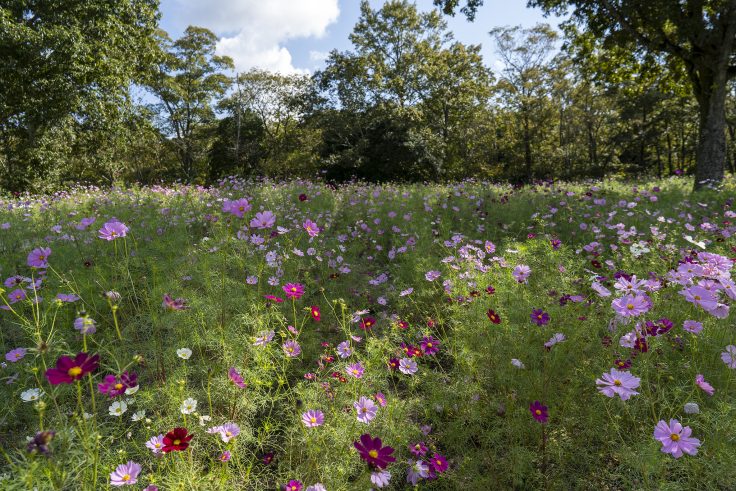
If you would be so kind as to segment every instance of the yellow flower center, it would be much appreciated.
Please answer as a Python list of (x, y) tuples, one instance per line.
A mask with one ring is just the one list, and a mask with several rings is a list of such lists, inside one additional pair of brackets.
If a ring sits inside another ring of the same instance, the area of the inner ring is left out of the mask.
[(118, 383), (113, 387), (117, 390), (119, 390), (123, 388), (123, 384), (119, 383)]
[(676, 441), (675, 442), (680, 440), (680, 436), (677, 434), (671, 434), (671, 437), (670, 437), (672, 441)]
[(312, 416), (311, 418), (310, 416), (310, 422), (312, 423), (316, 423), (317, 421), (317, 419), (316, 418)]
[(82, 373), (82, 369), (76, 365), (68, 370), (68, 375), (72, 377), (76, 377), (80, 375)]
[(232, 432), (228, 431), (225, 432), (226, 437), (230, 437), (232, 436)]
[(122, 476), (122, 480), (127, 482), (128, 481), (132, 478), (131, 477), (129, 474), (124, 474), (126, 475)]
[(45, 259), (45, 256), (41, 255), (39, 255), (38, 259), (42, 261)]
[(536, 415), (541, 415), (542, 413), (543, 412), (539, 409), (536, 409), (535, 412)]
[(630, 303), (628, 304), (626, 305), (628, 306), (626, 306), (628, 310), (632, 310), (634, 309), (634, 305)]
[(694, 299), (700, 301), (701, 299), (702, 298), (698, 295), (694, 295)]
[(369, 452), (369, 456), (375, 459), (378, 455), (378, 451), (376, 450), (370, 450)]
[(623, 385), (621, 384), (623, 383), (619, 380), (618, 379), (614, 380), (614, 385), (619, 386)]
[(181, 441), (182, 440), (176, 439), (173, 442), (174, 445), (180, 445)]

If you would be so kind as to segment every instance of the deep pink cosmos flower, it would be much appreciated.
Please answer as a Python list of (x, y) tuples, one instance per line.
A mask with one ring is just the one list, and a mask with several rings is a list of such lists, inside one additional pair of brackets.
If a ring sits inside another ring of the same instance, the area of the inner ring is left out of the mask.
[(115, 486), (119, 486), (132, 485), (136, 484), (139, 475), (142, 469), (141, 465), (131, 461), (124, 464), (119, 465), (110, 475), (110, 485)]
[(283, 486), (284, 491), (300, 491), (303, 489), (303, 485), (301, 481), (297, 480), (290, 480), (288, 483)]
[(126, 236), (129, 229), (126, 225), (116, 220), (112, 220), (104, 224), (102, 228), (99, 231), (99, 238), (110, 241)]
[(697, 374), (695, 380), (695, 381), (699, 388), (711, 396), (713, 395), (715, 391), (714, 387), (705, 380), (703, 374)]
[(684, 427), (675, 419), (671, 419), (668, 423), (661, 419), (655, 428), (654, 434), (654, 438), (662, 443), (661, 452), (668, 453), (677, 458), (681, 457), (684, 453), (691, 455), (696, 455), (701, 444), (699, 440), (691, 437), (692, 431), (690, 427)]
[(126, 390), (137, 386), (137, 374), (133, 373), (129, 373), (126, 371), (118, 378), (117, 376), (110, 374), (103, 379), (103, 382), (98, 384), (98, 389), (100, 393), (106, 394), (110, 397), (113, 398), (124, 394)]
[(319, 306), (312, 306), (310, 310), (313, 319), (318, 322), (321, 321), (321, 312)]
[(383, 446), (380, 438), (373, 439), (369, 434), (362, 434), (359, 441), (355, 441), (354, 446), (358, 451), (361, 458), (368, 463), (369, 466), (380, 469), (386, 468), (390, 463), (395, 462), (395, 458), (390, 455), (395, 451), (391, 446)]
[(248, 386), (244, 382), (243, 378), (235, 368), (231, 367), (228, 371), (228, 377), (231, 382), (241, 389), (244, 389)]
[(448, 468), (448, 463), (445, 457), (439, 454), (435, 453), (429, 463), (433, 470), (437, 472), (437, 473), (441, 473), (445, 472)]
[(43, 247), (41, 248), (37, 248), (30, 252), (27, 258), (27, 262), (28, 266), (35, 268), (44, 268), (48, 267), (48, 258), (51, 254), (51, 249), (47, 247)]
[(541, 423), (547, 423), (549, 416), (548, 411), (548, 407), (543, 405), (540, 401), (534, 401), (529, 407), (530, 412), (535, 420)]
[(409, 451), (414, 455), (418, 457), (422, 457), (427, 453), (428, 449), (424, 442), (419, 442), (408, 446)]
[(272, 295), (264, 295), (264, 299), (265, 298), (270, 301), (277, 303), (283, 303), (284, 300), (282, 298)]
[(47, 369), (45, 375), (49, 382), (53, 385), (57, 385), (63, 383), (68, 384), (80, 379), (86, 374), (95, 371), (99, 365), (99, 355), (96, 354), (91, 356), (87, 353), (79, 352), (74, 359), (68, 356), (63, 356), (58, 359), (55, 368)]
[(608, 397), (614, 397), (617, 393), (623, 401), (627, 400), (633, 395), (640, 394), (633, 389), (640, 386), (640, 379), (630, 374), (629, 372), (621, 371), (612, 368), (609, 373), (604, 373), (600, 379), (595, 379), (600, 392)]
[(175, 299), (170, 295), (167, 292), (163, 297), (162, 307), (166, 309), (176, 311), (185, 310), (188, 308), (186, 300), (182, 298), (177, 298)]
[(633, 317), (641, 315), (650, 310), (651, 306), (651, 302), (648, 296), (644, 294), (640, 294), (636, 295), (626, 295), (620, 298), (613, 300), (612, 307), (617, 314), (623, 317)]
[(421, 346), (420, 344), (422, 350), (425, 355), (434, 355), (439, 351), (440, 345), (439, 341), (431, 336), (425, 336), (422, 341)]
[(294, 299), (298, 300), (305, 294), (305, 289), (304, 285), (297, 283), (288, 283), (282, 287), (283, 290), (286, 294), (287, 298)]

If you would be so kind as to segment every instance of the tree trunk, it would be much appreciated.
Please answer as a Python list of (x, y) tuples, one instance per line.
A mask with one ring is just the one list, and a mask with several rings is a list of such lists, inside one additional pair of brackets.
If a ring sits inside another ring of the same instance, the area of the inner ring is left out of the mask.
[(696, 154), (695, 189), (716, 186), (723, 180), (726, 160), (726, 139), (725, 134), (726, 122), (725, 113), (726, 91), (726, 72), (725, 68), (715, 75), (709, 85), (702, 85), (698, 98), (700, 114), (700, 122), (699, 137)]

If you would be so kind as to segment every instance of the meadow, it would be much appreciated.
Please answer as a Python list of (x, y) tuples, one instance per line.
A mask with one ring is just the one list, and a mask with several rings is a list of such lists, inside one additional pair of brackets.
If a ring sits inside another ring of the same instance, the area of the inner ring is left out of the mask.
[(225, 180), (216, 186), (80, 188), (51, 195), (0, 199), (0, 353), (0, 490), (97, 490), (101, 489), (333, 491), (379, 489), (733, 489), (736, 482), (736, 324), (730, 310), (736, 296), (732, 275), (736, 253), (736, 181), (728, 179), (721, 190), (692, 193), (689, 179), (676, 177), (644, 182), (541, 183), (522, 188), (471, 181), (448, 185), (385, 185)]

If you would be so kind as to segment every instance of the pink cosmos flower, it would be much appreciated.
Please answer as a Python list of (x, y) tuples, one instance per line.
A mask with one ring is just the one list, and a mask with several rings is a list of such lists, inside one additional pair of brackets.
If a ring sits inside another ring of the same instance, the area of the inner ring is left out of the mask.
[(124, 224), (116, 220), (111, 220), (103, 225), (103, 226), (99, 231), (99, 238), (109, 241), (111, 241), (121, 237), (126, 237), (128, 231), (128, 227)]
[(358, 379), (362, 378), (364, 372), (364, 368), (360, 362), (357, 362), (353, 364), (346, 367), (346, 373)]
[(709, 312), (715, 310), (718, 306), (718, 301), (716, 295), (712, 292), (700, 286), (695, 285), (679, 292), (679, 293), (684, 296), (687, 301), (700, 307)]
[(318, 235), (320, 231), (319, 228), (316, 223), (308, 219), (303, 222), (303, 227), (306, 231), (310, 237), (314, 237)]
[(692, 320), (686, 320), (683, 324), (683, 330), (684, 330), (693, 334), (699, 334), (703, 329), (702, 323)]
[(222, 425), (209, 428), (206, 431), (211, 434), (219, 434), (223, 442), (226, 443), (238, 436), (240, 433), (240, 428), (236, 423), (228, 422)]
[(309, 410), (302, 414), (302, 422), (306, 427), (311, 428), (321, 426), (324, 422), (324, 412), (317, 410)]
[(728, 367), (732, 369), (736, 369), (736, 346), (730, 345), (725, 348), (725, 351), (721, 353), (721, 359)]
[(695, 381), (699, 388), (711, 396), (714, 394), (715, 390), (712, 385), (707, 382), (702, 374), (697, 374), (695, 380)]
[(5, 359), (10, 362), (13, 363), (17, 362), (24, 358), (27, 352), (26, 348), (15, 348), (5, 354)]
[(276, 216), (270, 211), (264, 211), (257, 213), (250, 223), (250, 227), (260, 229), (264, 229), (271, 228), (275, 224)]
[(378, 408), (372, 400), (363, 396), (357, 401), (353, 405), (357, 413), (357, 420), (364, 423), (369, 423), (375, 418)]
[(244, 217), (245, 213), (249, 211), (252, 208), (247, 199), (243, 198), (233, 201), (227, 200), (223, 203), (222, 212), (229, 213), (240, 218)]
[(231, 367), (228, 371), (228, 377), (231, 382), (241, 389), (244, 389), (248, 386), (244, 382), (243, 378), (235, 368)]
[(146, 443), (146, 447), (150, 449), (154, 454), (160, 454), (164, 446), (164, 434), (159, 434), (158, 436), (154, 436), (149, 439)]
[(633, 395), (639, 395), (634, 389), (640, 386), (640, 379), (625, 371), (620, 371), (612, 367), (609, 373), (604, 373), (601, 378), (595, 380), (600, 392), (608, 397), (614, 397), (617, 393), (623, 401), (627, 400)]
[(285, 353), (289, 357), (298, 357), (301, 352), (300, 346), (297, 341), (293, 340), (289, 340), (283, 343), (282, 347)]
[(136, 484), (138, 476), (143, 468), (138, 464), (132, 461), (130, 461), (125, 464), (119, 465), (110, 475), (110, 484), (113, 486), (119, 486), (132, 485)]
[(644, 294), (640, 294), (636, 295), (626, 295), (620, 298), (613, 300), (612, 307), (617, 314), (623, 317), (633, 317), (641, 315), (650, 310), (651, 306), (651, 302), (648, 296)]
[(403, 373), (407, 375), (411, 375), (415, 374), (418, 370), (418, 366), (416, 362), (411, 358), (405, 358), (400, 359), (399, 366), (399, 370)]
[(690, 427), (684, 427), (675, 419), (671, 419), (668, 423), (661, 419), (655, 428), (654, 434), (654, 438), (662, 443), (661, 452), (668, 453), (677, 458), (681, 457), (684, 453), (691, 455), (696, 455), (698, 451), (698, 447), (701, 445), (700, 440), (691, 437), (692, 431)]
[(521, 264), (515, 267), (511, 275), (516, 279), (517, 282), (521, 283), (525, 283), (531, 273), (531, 269), (527, 265)]
[(28, 254), (27, 261), (28, 266), (35, 268), (44, 268), (48, 267), (48, 258), (51, 254), (51, 249), (47, 247), (37, 248), (32, 251)]

